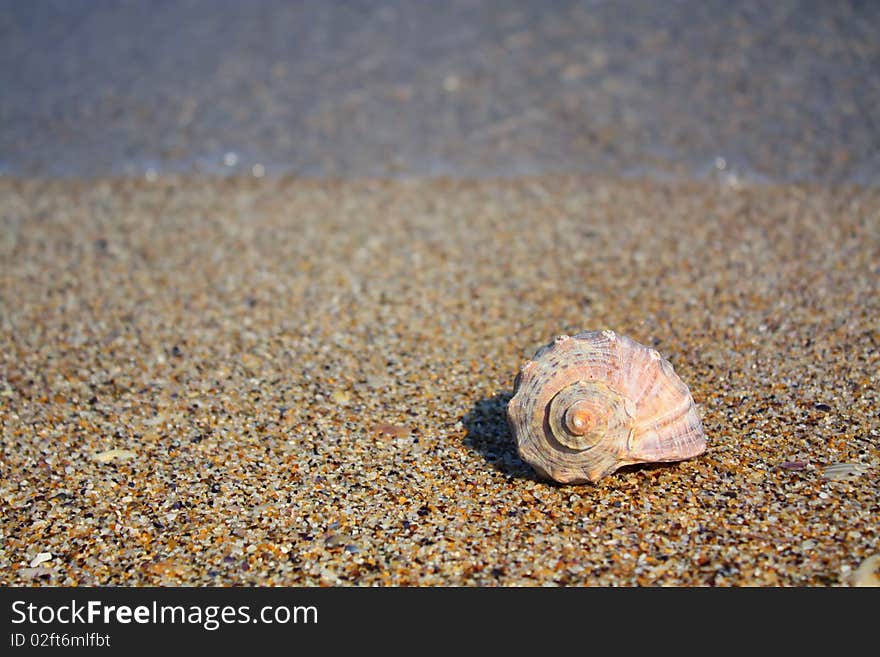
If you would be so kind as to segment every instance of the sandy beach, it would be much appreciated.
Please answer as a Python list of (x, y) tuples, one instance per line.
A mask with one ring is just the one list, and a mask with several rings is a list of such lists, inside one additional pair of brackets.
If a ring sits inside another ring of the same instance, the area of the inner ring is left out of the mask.
[[(880, 190), (853, 186), (755, 185), (731, 179), (673, 182), (553, 175), (498, 180), (306, 180), (282, 176), (227, 178), (158, 175), (155, 180), (110, 178), (82, 181), (0, 179), (0, 493), (2, 508), (1, 585), (680, 585), (839, 586), (852, 584), (857, 567), (878, 551), (880, 504)], [(610, 327), (660, 351), (692, 390), (708, 437), (708, 450), (696, 459), (668, 465), (630, 466), (594, 485), (563, 486), (542, 480), (517, 455), (503, 414), (519, 366), (554, 335)]]

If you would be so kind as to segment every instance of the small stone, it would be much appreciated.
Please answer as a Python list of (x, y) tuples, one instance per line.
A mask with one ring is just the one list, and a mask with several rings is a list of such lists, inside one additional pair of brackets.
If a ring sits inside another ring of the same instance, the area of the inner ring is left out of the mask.
[(373, 432), (378, 435), (383, 435), (398, 439), (407, 437), (410, 433), (410, 429), (405, 426), (401, 425), (386, 423), (381, 423), (374, 426)]
[(33, 558), (29, 564), (31, 568), (35, 568), (41, 564), (52, 560), (53, 556), (50, 552), (40, 552)]
[(150, 562), (143, 565), (142, 569), (151, 576), (160, 577), (172, 576), (179, 575), (183, 568), (181, 563), (172, 559), (166, 559), (158, 561)]
[(126, 460), (138, 457), (137, 456), (136, 452), (130, 450), (118, 449), (111, 449), (113, 450), (108, 450), (95, 455), (94, 459), (101, 463), (108, 463), (115, 460)]
[(331, 394), (331, 399), (335, 404), (340, 405), (347, 405), (351, 398), (350, 395), (347, 391), (339, 389), (335, 389)]
[(824, 469), (823, 474), (823, 478), (830, 481), (836, 481), (849, 479), (858, 477), (869, 469), (865, 465), (854, 463), (836, 463)]
[(22, 579), (34, 579), (51, 576), (52, 571), (44, 566), (32, 568), (23, 568), (18, 570), (17, 573)]
[(861, 564), (850, 576), (850, 582), (853, 587), (880, 587), (880, 553), (865, 559)]

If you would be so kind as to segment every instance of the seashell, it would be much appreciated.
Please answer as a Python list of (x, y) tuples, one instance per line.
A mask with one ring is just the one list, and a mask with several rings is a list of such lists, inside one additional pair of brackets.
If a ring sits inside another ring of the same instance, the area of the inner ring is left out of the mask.
[(514, 384), (514, 394), (507, 406), (508, 421), (521, 457), (541, 475), (562, 483), (594, 482), (627, 464), (677, 461), (697, 456), (706, 449), (706, 441), (699, 415), (689, 389), (674, 372), (672, 366), (656, 351), (609, 330), (582, 332), (572, 337), (563, 335), (537, 350), (532, 359), (523, 365)]

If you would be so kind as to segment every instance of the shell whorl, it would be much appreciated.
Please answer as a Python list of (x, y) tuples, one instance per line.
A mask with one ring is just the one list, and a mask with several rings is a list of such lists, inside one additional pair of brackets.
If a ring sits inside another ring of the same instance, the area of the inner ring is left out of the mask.
[(705, 451), (706, 442), (699, 416), (688, 388), (673, 371), (672, 366), (655, 351), (628, 338), (607, 330), (582, 332), (572, 337), (560, 336), (537, 351), (534, 357), (523, 366), (517, 378), (513, 397), (508, 404), (508, 419), (521, 456), (541, 474), (564, 483), (595, 481), (624, 465), (643, 462), (675, 461), (693, 457)]
[(552, 437), (563, 446), (579, 452), (593, 447), (609, 433), (626, 435), (631, 417), (627, 415), (623, 396), (613, 388), (600, 381), (578, 380), (559, 391), (550, 401), (547, 420)]

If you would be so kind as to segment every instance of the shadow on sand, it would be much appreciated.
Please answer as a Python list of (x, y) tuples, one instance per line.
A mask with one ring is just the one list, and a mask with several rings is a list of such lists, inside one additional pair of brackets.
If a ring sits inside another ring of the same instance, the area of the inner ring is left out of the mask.
[(478, 400), (462, 419), (467, 432), (463, 444), (477, 452), (494, 468), (508, 477), (535, 480), (539, 479), (533, 469), (519, 457), (514, 440), (507, 424), (506, 407), (513, 393), (505, 392)]

